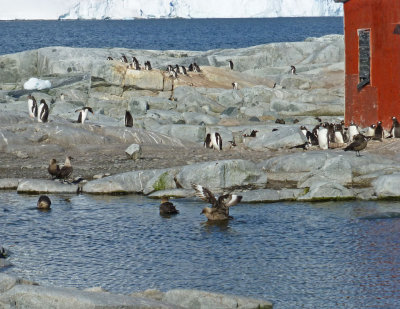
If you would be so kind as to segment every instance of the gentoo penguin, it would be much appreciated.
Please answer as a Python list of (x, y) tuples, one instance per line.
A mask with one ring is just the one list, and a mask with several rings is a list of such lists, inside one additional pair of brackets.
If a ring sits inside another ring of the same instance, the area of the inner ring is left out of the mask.
[(120, 61), (124, 63), (128, 63), (128, 60), (126, 56), (124, 55), (122, 55)]
[(57, 178), (66, 180), (67, 179), (72, 175), (73, 169), (72, 165), (71, 164), (71, 160), (73, 160), (74, 159), (70, 156), (67, 156), (64, 164), (60, 169), (59, 173)]
[(233, 206), (237, 204), (242, 200), (242, 196), (238, 195), (230, 194), (225, 194), (218, 197), (218, 200), (211, 191), (207, 188), (197, 184), (192, 183), (191, 185), (195, 192), (196, 196), (206, 202), (210, 203), (213, 207), (207, 207), (203, 208), (201, 214), (204, 214), (207, 218), (207, 219), (211, 221), (215, 221), (233, 219), (233, 217), (229, 216), (229, 207)]
[(211, 135), (209, 132), (206, 136), (205, 141), (204, 139), (204, 144), (203, 144), (205, 148), (212, 148)]
[(233, 82), (232, 84), (233, 90), (238, 90), (238, 83), (237, 82)]
[(183, 75), (187, 75), (187, 71), (185, 66), (180, 66), (180, 70), (179, 73), (181, 73)]
[(228, 60), (229, 64), (230, 71), (231, 70), (233, 70), (234, 66), (233, 61), (232, 60)]
[(344, 140), (342, 126), (341, 124), (335, 124), (334, 129), (334, 142), (340, 144), (344, 144)]
[(382, 125), (382, 121), (378, 121), (378, 122), (375, 129), (374, 139), (376, 139), (382, 141), (383, 141), (384, 135), (384, 131)]
[(190, 64), (188, 67), (188, 71), (192, 72), (193, 70), (194, 72), (193, 64)]
[(51, 201), (49, 197), (45, 195), (41, 195), (38, 200), (37, 203), (37, 208), (42, 210), (46, 210), (50, 209), (51, 203)]
[(108, 60), (110, 61), (114, 59), (110, 56), (108, 56), (107, 59)]
[(306, 127), (305, 126), (301, 126), (300, 129), (304, 136), (307, 137), (307, 133), (308, 131)]
[(178, 79), (178, 73), (174, 70), (173, 70), (169, 71), (170, 78), (171, 77), (176, 79), (177, 77)]
[(40, 102), (40, 104), (38, 110), (38, 122), (47, 122), (48, 118), (49, 111), (48, 106), (46, 103), (44, 99), (43, 98)]
[(176, 73), (180, 73), (180, 68), (178, 64), (176, 64), (174, 68), (174, 70)]
[(87, 118), (88, 112), (90, 112), (94, 115), (93, 110), (91, 107), (84, 107), (82, 108), (77, 110), (74, 112), (79, 112), (79, 114), (78, 118), (77, 123), (81, 123), (84, 124), (84, 123)]
[(59, 171), (60, 173), (60, 168), (58, 164), (57, 163), (56, 159), (51, 159), (48, 167), (48, 171), (50, 175), (51, 175), (53, 179), (58, 177)]
[(325, 126), (328, 130), (328, 136), (329, 142), (335, 142), (335, 125), (332, 123), (326, 123), (326, 126)]
[(160, 215), (165, 216), (179, 214), (179, 210), (177, 210), (175, 206), (170, 202), (168, 197), (162, 197), (159, 209)]
[(133, 118), (130, 112), (126, 110), (125, 117), (125, 127), (133, 127)]
[(374, 137), (375, 135), (376, 126), (375, 124), (371, 124), (367, 129), (366, 133), (365, 131), (365, 136), (368, 137)]
[(134, 70), (140, 70), (140, 66), (139, 61), (135, 58), (137, 57), (132, 57), (132, 65)]
[(150, 61), (146, 61), (145, 64), (145, 70), (150, 70), (148, 71), (152, 70), (152, 67)]
[(392, 117), (392, 123), (393, 121), (392, 127), (390, 131), (392, 138), (400, 138), (400, 124), (397, 119), (396, 117)]
[(354, 138), (354, 136), (358, 135), (359, 133), (358, 129), (355, 123), (352, 121), (350, 124), (348, 131), (349, 137), (349, 142), (352, 142)]
[(291, 74), (296, 75), (296, 70), (295, 66), (291, 65)]
[(353, 137), (354, 141), (345, 148), (344, 151), (354, 151), (356, 152), (356, 156), (361, 156), (359, 152), (367, 147), (368, 140), (364, 135), (360, 134), (357, 135)]
[(166, 71), (169, 72), (174, 71), (174, 70), (173, 66), (169, 64), (167, 67)]
[(326, 124), (323, 124), (319, 127), (318, 132), (318, 143), (320, 148), (324, 150), (328, 149), (329, 147), (328, 129), (326, 128)]
[(36, 99), (30, 93), (28, 96), (28, 106), (29, 116), (32, 118), (36, 118), (38, 114), (38, 109)]
[(222, 139), (219, 133), (217, 132), (215, 132), (211, 134), (211, 140), (212, 146), (213, 148), (218, 150), (218, 151), (222, 150)]
[(198, 66), (196, 62), (194, 62), (193, 65), (193, 71), (196, 72), (201, 72), (201, 70), (199, 66)]

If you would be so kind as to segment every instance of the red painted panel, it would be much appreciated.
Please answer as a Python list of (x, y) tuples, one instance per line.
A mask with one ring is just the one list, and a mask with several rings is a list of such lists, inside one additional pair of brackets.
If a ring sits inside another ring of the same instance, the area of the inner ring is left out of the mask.
[[(395, 26), (400, 23), (400, 0), (352, 0), (344, 3), (345, 43), (346, 63), (345, 67), (346, 81), (345, 89), (346, 95), (345, 120), (347, 124), (352, 120), (364, 127), (381, 119), (385, 128), (390, 128), (392, 115), (400, 118), (400, 35), (394, 33)], [(360, 91), (357, 90), (358, 78), (358, 29), (370, 29), (371, 33), (370, 43), (371, 47), (371, 82)]]

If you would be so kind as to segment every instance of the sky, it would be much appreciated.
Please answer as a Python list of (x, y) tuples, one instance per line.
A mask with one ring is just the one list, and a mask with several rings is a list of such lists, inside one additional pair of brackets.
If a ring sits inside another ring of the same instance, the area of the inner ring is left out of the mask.
[(49, 11), (54, 17), (52, 18), (56, 19), (60, 15), (66, 11), (77, 1), (73, 0), (9, 0), (0, 0), (0, 20), (10, 19), (10, 17), (18, 19), (42, 19), (49, 18)]

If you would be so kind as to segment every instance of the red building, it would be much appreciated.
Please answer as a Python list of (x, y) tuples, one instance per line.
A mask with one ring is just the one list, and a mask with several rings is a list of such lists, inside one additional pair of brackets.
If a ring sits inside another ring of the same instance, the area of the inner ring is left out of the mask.
[(380, 120), (385, 128), (390, 128), (392, 124), (391, 117), (395, 116), (400, 119), (400, 0), (333, 0), (344, 4), (345, 60), (345, 121), (347, 125), (352, 121), (362, 127), (366, 127)]

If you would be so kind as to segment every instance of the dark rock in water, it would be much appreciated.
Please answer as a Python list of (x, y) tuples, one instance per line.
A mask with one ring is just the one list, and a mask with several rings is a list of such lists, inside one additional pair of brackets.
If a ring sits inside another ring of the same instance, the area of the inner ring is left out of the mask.
[(380, 213), (377, 213), (365, 216), (360, 218), (360, 219), (367, 220), (386, 219), (393, 219), (400, 218), (400, 212), (384, 212)]

